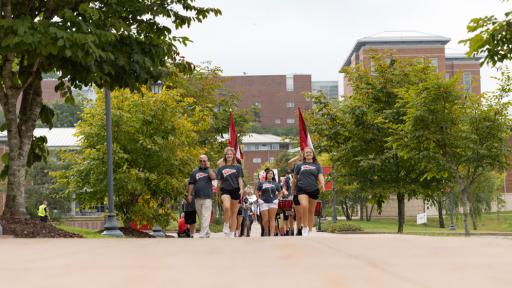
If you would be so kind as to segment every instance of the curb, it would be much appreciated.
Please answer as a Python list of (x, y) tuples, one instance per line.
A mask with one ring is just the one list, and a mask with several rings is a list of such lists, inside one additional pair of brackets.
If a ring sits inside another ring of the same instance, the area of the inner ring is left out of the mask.
[[(395, 232), (369, 232), (361, 231), (363, 232), (350, 231), (345, 232), (336, 232), (331, 234), (362, 235), (402, 235), (425, 236), (465, 236), (465, 232), (445, 232), (447, 233), (430, 232), (420, 233), (422, 232), (414, 233), (402, 233), (402, 234)], [(472, 233), (468, 236), (505, 236), (512, 237), (512, 232), (483, 232), (481, 233)], [(329, 233), (328, 231), (323, 233)]]

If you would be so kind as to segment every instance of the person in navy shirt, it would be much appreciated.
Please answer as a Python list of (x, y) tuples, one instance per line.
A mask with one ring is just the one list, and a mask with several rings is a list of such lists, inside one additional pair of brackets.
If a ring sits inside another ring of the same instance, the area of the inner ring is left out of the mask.
[(195, 207), (199, 216), (201, 227), (199, 235), (200, 238), (208, 238), (210, 234), (209, 226), (212, 209), (212, 199), (213, 191), (212, 180), (215, 180), (216, 176), (215, 172), (210, 167), (210, 163), (206, 155), (201, 155), (199, 158), (199, 167), (192, 172), (189, 179), (187, 203), (195, 202)]
[(225, 236), (233, 238), (235, 237), (235, 233), (237, 226), (237, 216), (239, 205), (239, 201), (243, 195), (240, 194), (244, 192), (243, 172), (242, 167), (236, 163), (235, 156), (235, 152), (233, 148), (229, 147), (224, 150), (223, 166), (219, 167), (217, 171), (217, 177), (219, 189), (221, 192), (221, 199), (223, 204), (224, 216), (224, 224), (223, 231)]
[(292, 182), (292, 191), (295, 187), (300, 204), (300, 209), (302, 209), (302, 225), (303, 227), (302, 236), (309, 236), (309, 232), (311, 232), (313, 227), (316, 203), (318, 199), (320, 191), (324, 191), (325, 185), (322, 168), (316, 158), (314, 150), (308, 147), (304, 149), (303, 162), (298, 164), (294, 167), (294, 178)]
[(270, 169), (265, 172), (265, 180), (259, 183), (257, 189), (257, 195), (259, 199), (262, 222), (264, 229), (264, 236), (275, 235), (275, 221), (276, 215), (278, 208), (278, 197), (281, 193), (281, 185), (278, 183), (276, 181), (273, 170)]

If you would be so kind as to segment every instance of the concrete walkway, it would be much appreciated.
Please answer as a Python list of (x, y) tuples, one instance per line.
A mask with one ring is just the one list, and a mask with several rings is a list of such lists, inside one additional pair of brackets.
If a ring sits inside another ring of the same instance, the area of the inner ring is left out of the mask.
[(512, 287), (512, 238), (476, 237), (467, 239), (460, 237), (433, 237), (386, 235), (334, 235), (314, 232), (310, 237), (243, 238), (231, 239), (217, 235), (209, 239), (7, 239), (0, 239), (0, 288), (33, 287), (256, 287), (261, 288), (274, 287)]

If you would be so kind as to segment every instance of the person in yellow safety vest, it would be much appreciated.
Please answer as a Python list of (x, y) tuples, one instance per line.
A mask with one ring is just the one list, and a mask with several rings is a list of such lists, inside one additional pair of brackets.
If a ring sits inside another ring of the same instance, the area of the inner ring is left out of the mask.
[(38, 216), (39, 216), (41, 222), (48, 222), (49, 218), (49, 216), (47, 204), (48, 204), (47, 201), (43, 201), (43, 204), (39, 206), (38, 212)]

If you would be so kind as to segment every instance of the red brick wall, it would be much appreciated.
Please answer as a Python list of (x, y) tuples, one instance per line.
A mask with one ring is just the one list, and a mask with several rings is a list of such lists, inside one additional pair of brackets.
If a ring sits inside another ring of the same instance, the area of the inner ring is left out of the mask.
[(462, 86), (463, 81), (462, 74), (464, 72), (471, 72), (472, 84), (472, 93), (479, 94), (481, 93), (480, 74), (480, 66), (478, 62), (472, 62), (452, 61), (448, 60), (446, 64), (446, 72), (450, 77), (454, 77), (459, 71), (461, 73), (460, 78), (460, 82)]
[[(294, 91), (286, 91), (286, 75), (257, 75), (255, 76), (230, 76), (224, 77), (226, 90), (239, 94), (240, 98), (239, 107), (245, 109), (249, 108), (258, 101), (261, 105), (260, 114), (261, 123), (262, 127), (273, 127), (278, 128), (297, 127), (297, 120), (296, 111), (299, 106), (305, 110), (309, 109), (311, 105), (304, 97), (304, 92), (311, 92), (311, 75), (294, 75)], [(287, 118), (291, 118), (295, 119), (295, 123), (287, 123)], [(287, 102), (294, 102), (295, 107), (287, 107)], [(275, 123), (275, 119), (280, 119), (280, 124)]]
[[(258, 168), (265, 163), (269, 162), (269, 157), (274, 157), (276, 160), (280, 150), (270, 150), (268, 151), (244, 151), (244, 169), (245, 177), (246, 181), (253, 182), (255, 178), (253, 176), (255, 172), (257, 172)], [(253, 163), (253, 158), (261, 158), (261, 163)]]
[[(397, 48), (389, 46), (391, 47), (363, 47), (356, 55), (357, 60), (356, 62), (354, 56), (351, 65), (353, 65), (356, 63), (362, 63), (366, 67), (370, 67), (370, 55), (372, 51), (382, 52), (384, 51), (388, 51), (393, 54), (393, 56), (397, 57), (418, 58), (423, 58), (425, 62), (430, 58), (437, 58), (438, 64), (438, 69), (439, 73), (445, 74), (445, 51), (444, 47), (419, 47), (415, 46), (409, 47), (399, 47)], [(344, 81), (344, 95), (348, 96), (352, 94), (352, 90), (346, 79)]]

